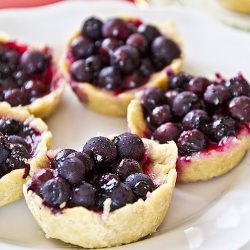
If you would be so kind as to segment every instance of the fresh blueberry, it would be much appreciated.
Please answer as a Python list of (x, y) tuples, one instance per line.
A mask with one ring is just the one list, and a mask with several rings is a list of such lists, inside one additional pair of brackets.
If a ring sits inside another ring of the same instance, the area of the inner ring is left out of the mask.
[(138, 198), (143, 198), (141, 199), (146, 200), (148, 191), (149, 192), (153, 192), (155, 190), (155, 186), (153, 182), (150, 177), (145, 174), (141, 173), (134, 173), (136, 174), (132, 174), (126, 178), (124, 182), (127, 186), (131, 188), (134, 193)]
[(105, 21), (102, 27), (102, 34), (104, 38), (109, 37), (116, 38), (120, 40), (123, 40), (127, 38), (129, 34), (129, 31), (127, 23), (122, 19), (118, 18), (112, 18)]
[[(7, 160), (5, 159), (7, 159), (10, 152), (10, 147), (9, 143), (7, 139), (7, 137), (5, 137), (1, 132), (0, 137), (0, 164), (1, 164)], [(0, 169), (1, 171), (1, 167)]]
[(52, 165), (53, 168), (57, 168), (59, 162), (64, 160), (66, 157), (72, 153), (75, 153), (76, 151), (72, 149), (64, 149), (60, 151), (55, 155), (55, 156), (53, 160), (51, 165)]
[(79, 59), (83, 59), (88, 57), (91, 56), (94, 50), (94, 43), (89, 39), (85, 37), (79, 36), (72, 41), (71, 46), (71, 52), (74, 58), (74, 59), (78, 60)]
[(177, 88), (178, 89), (171, 89), (165, 92), (166, 103), (171, 106), (173, 105), (173, 102), (176, 96), (180, 93), (181, 93), (181, 89)]
[(102, 41), (99, 51), (100, 55), (108, 58), (108, 61), (110, 57), (115, 50), (116, 49), (124, 44), (123, 43), (123, 42), (115, 38), (106, 38)]
[(153, 65), (150, 59), (148, 58), (144, 58), (141, 60), (141, 64), (139, 68), (140, 73), (145, 77), (148, 77), (155, 72)]
[(179, 48), (175, 42), (169, 39), (168, 39), (164, 36), (160, 36), (156, 38), (155, 38), (152, 44), (151, 51), (152, 55), (154, 59), (155, 63), (159, 64), (159, 68), (157, 69), (160, 69), (169, 64), (173, 61), (172, 60), (179, 57), (181, 52)]
[(230, 95), (231, 97), (229, 90), (224, 87), (223, 85), (218, 85), (212, 84), (207, 87), (205, 92), (204, 93), (204, 99), (207, 105), (214, 107), (217, 107), (223, 104), (230, 99)]
[(28, 104), (28, 97), (24, 90), (16, 88), (17, 89), (11, 89), (4, 91), (4, 101), (8, 102), (12, 107), (15, 107), (19, 105), (24, 105)]
[(25, 139), (20, 136), (16, 135), (12, 135), (8, 136), (8, 139), (9, 143), (14, 144), (19, 144), (23, 146), (29, 151), (31, 148), (31, 147), (25, 140)]
[(198, 109), (194, 109), (196, 110), (192, 110), (185, 115), (182, 121), (182, 126), (183, 130), (187, 130), (198, 129), (203, 130), (203, 127), (207, 124), (209, 123), (209, 117), (206, 111)]
[(93, 75), (91, 71), (86, 70), (86, 60), (82, 59), (74, 62), (71, 66), (70, 70), (72, 78), (76, 81), (81, 82), (91, 82), (93, 78)]
[(116, 146), (119, 157), (124, 158), (131, 158), (139, 162), (140, 161), (141, 161), (144, 155), (145, 150), (143, 141), (142, 140), (140, 137), (134, 134), (128, 133), (130, 132), (126, 132), (124, 133), (119, 135), (114, 138), (113, 141)]
[(124, 78), (123, 85), (123, 89), (131, 89), (139, 87), (145, 84), (147, 80), (141, 73), (141, 72), (137, 70), (138, 71), (135, 71), (131, 74), (130, 75), (126, 75)]
[(114, 67), (110, 66), (109, 66), (102, 69), (99, 74), (98, 81), (98, 86), (102, 88), (104, 88), (108, 90), (117, 90), (121, 88), (122, 84), (122, 79), (119, 73)]
[(80, 185), (72, 189), (71, 196), (69, 201), (69, 205), (74, 207), (77, 206), (82, 206), (88, 209), (95, 210), (97, 209), (98, 197), (98, 192), (91, 184), (84, 182)]
[(139, 51), (143, 54), (146, 52), (148, 45), (148, 43), (145, 37), (145, 36), (142, 35), (138, 33), (133, 33), (135, 34), (131, 34), (128, 38), (126, 42), (127, 45), (134, 46)]
[(223, 137), (227, 136), (234, 135), (236, 131), (236, 123), (234, 119), (228, 116), (224, 117), (220, 117), (212, 121), (212, 122), (208, 128), (207, 133), (210, 139), (214, 141), (219, 142)]
[(110, 173), (105, 173), (107, 174), (102, 174), (97, 177), (95, 181), (95, 185), (98, 190), (100, 191), (111, 192), (115, 186), (116, 186), (120, 184), (120, 180), (117, 175)]
[(112, 141), (105, 137), (99, 136), (98, 137), (94, 137), (87, 141), (83, 148), (82, 152), (83, 152), (90, 156), (95, 162), (98, 167), (103, 168), (104, 168), (113, 162), (117, 157), (117, 150), (115, 145)]
[(193, 153), (195, 153), (205, 149), (207, 144), (206, 139), (203, 133), (196, 129), (192, 129), (194, 130), (183, 131), (177, 141), (177, 144), (179, 152), (182, 155), (190, 155)]
[(154, 26), (150, 25), (142, 24), (138, 27), (138, 30), (137, 30), (139, 34), (141, 34), (147, 39), (148, 43), (150, 43), (157, 37), (161, 35), (160, 31)]
[(193, 109), (197, 109), (202, 107), (202, 104), (199, 98), (196, 94), (193, 93), (188, 91), (184, 91), (177, 95), (174, 100), (172, 106), (172, 110), (175, 116), (178, 117), (182, 117), (191, 110)]
[(50, 62), (51, 58), (51, 57), (46, 55), (42, 52), (38, 51), (32, 51), (26, 50), (22, 55), (20, 61), (20, 66), (26, 73), (31, 74), (39, 74), (44, 72), (47, 68)]
[(188, 82), (188, 83), (186, 87), (186, 91), (187, 90), (196, 94), (199, 96), (203, 96), (203, 94), (205, 91), (208, 85), (212, 84), (211, 83), (209, 80), (203, 77), (196, 77), (192, 79)]
[(102, 28), (103, 24), (102, 21), (94, 17), (90, 17), (84, 22), (82, 30), (82, 34), (90, 39), (95, 40), (101, 39), (102, 37)]
[(122, 72), (126, 74), (128, 74), (132, 72), (137, 69), (140, 65), (140, 55), (138, 51), (135, 47), (129, 45), (125, 45), (116, 49), (113, 54), (111, 58), (111, 64), (118, 68)]
[(45, 182), (42, 186), (40, 190), (40, 193), (43, 198), (43, 199), (46, 204), (57, 208), (61, 206), (65, 203), (67, 203), (70, 197), (70, 186), (67, 182), (67, 181), (60, 177), (56, 177)]
[(235, 97), (230, 101), (229, 106), (229, 112), (232, 117), (238, 120), (248, 122), (250, 121), (250, 97), (245, 96), (241, 96), (239, 97)]
[(171, 76), (168, 82), (169, 88), (172, 89), (184, 89), (189, 82), (192, 78), (192, 76), (187, 73), (183, 72), (180, 72), (176, 74), (172, 76)]
[(28, 75), (25, 71), (21, 70), (20, 70), (16, 72), (15, 72), (13, 76), (14, 76), (14, 79), (18, 86), (23, 86), (25, 82), (27, 82), (29, 80), (29, 76)]
[(235, 77), (233, 78), (232, 78), (225, 83), (225, 86), (230, 92), (233, 97), (242, 96), (249, 96), (250, 92), (250, 86), (248, 82), (243, 78), (244, 79), (239, 79), (239, 77)]
[(92, 56), (91, 56), (87, 58), (86, 57), (85, 64), (85, 70), (91, 72), (96, 72), (100, 71), (103, 66), (103, 63), (101, 57), (98, 55), (94, 55)]
[(153, 134), (152, 137), (153, 140), (157, 140), (158, 142), (162, 144), (172, 140), (176, 142), (178, 138), (181, 133), (181, 129), (179, 128), (177, 124), (173, 123), (166, 123), (164, 124), (163, 124), (156, 129)]
[(21, 122), (11, 119), (0, 119), (0, 131), (4, 134), (10, 135), (15, 134), (17, 134), (22, 129), (22, 125)]

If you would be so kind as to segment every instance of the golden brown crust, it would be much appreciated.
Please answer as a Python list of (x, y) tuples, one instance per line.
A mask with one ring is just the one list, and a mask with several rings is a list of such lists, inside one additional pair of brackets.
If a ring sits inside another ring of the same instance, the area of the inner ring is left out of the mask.
[[(38, 144), (33, 157), (27, 161), (30, 165), (30, 175), (32, 175), (36, 170), (44, 165), (47, 161), (46, 153), (50, 146), (51, 136), (52, 138), (51, 132), (49, 132), (46, 124), (39, 118), (35, 118), (32, 116), (25, 110), (19, 107), (11, 108), (9, 104), (5, 102), (0, 102), (0, 117), (12, 118), (18, 120), (27, 124), (41, 133), (41, 138), (39, 144)], [(7, 174), (0, 179), (0, 206), (6, 205), (19, 199), (23, 196), (22, 186), (27, 180), (23, 178), (24, 174), (24, 169), (16, 169)]]
[[(65, 82), (62, 76), (60, 76), (58, 71), (57, 68), (55, 73), (54, 71), (54, 75), (53, 78), (56, 79), (58, 78), (58, 83), (57, 81), (56, 86), (52, 91), (51, 89), (50, 93), (37, 99), (30, 104), (23, 106), (20, 105), (21, 108), (28, 111), (35, 116), (38, 117), (44, 118), (50, 116), (56, 109), (62, 97), (64, 90), (65, 86)], [(8, 36), (4, 34), (0, 34), (0, 42), (8, 42)], [(42, 47), (34, 46), (28, 46), (34, 49), (42, 50), (43, 48)], [(52, 63), (53, 63), (55, 67), (56, 69), (56, 64), (55, 59)]]
[[(236, 137), (229, 137), (227, 145), (229, 147), (225, 147), (225, 151), (208, 150), (208, 153), (199, 153), (192, 155), (192, 159), (191, 162), (187, 161), (182, 161), (178, 157), (177, 164), (177, 173), (178, 171), (177, 180), (179, 182), (193, 182), (203, 180), (203, 181), (208, 180), (215, 177), (220, 176), (226, 173), (236, 166), (241, 160), (244, 156), (250, 146), (250, 135), (244, 131)], [(137, 134), (141, 137), (145, 137), (145, 131), (147, 131), (147, 125), (144, 118), (142, 108), (140, 104), (140, 96), (132, 101), (131, 102), (128, 107), (127, 119), (129, 130), (133, 133)]]
[(223, 6), (231, 10), (244, 13), (250, 13), (250, 1), (248, 0), (218, 0)]
[(72, 244), (87, 248), (97, 248), (115, 246), (132, 242), (137, 240), (155, 231), (162, 222), (168, 210), (174, 189), (176, 178), (176, 173), (175, 166), (177, 155), (177, 149), (175, 143), (171, 142), (161, 145), (147, 139), (143, 139), (147, 151), (154, 163), (149, 166), (150, 171), (155, 175), (154, 182), (160, 185), (156, 190), (151, 193), (145, 201), (141, 199), (134, 203), (125, 206), (110, 213), (110, 199), (106, 199), (103, 213), (98, 213), (88, 210), (84, 207), (66, 208), (60, 213), (53, 214), (50, 209), (42, 204), (42, 199), (32, 191), (27, 191), (27, 183), (24, 187), (24, 195), (29, 208), (38, 223), (43, 230), (48, 238), (56, 238)]
[[(134, 97), (136, 93), (144, 89), (145, 87), (154, 86), (165, 88), (167, 87), (167, 75), (165, 69), (152, 75), (148, 83), (138, 88), (131, 90), (125, 91), (119, 94), (114, 94), (113, 92), (98, 88), (93, 85), (89, 83), (77, 83), (75, 82), (71, 84), (73, 89), (78, 96), (78, 97), (86, 106), (92, 110), (106, 115), (117, 116), (125, 116), (127, 112), (127, 108), (129, 103)], [(179, 35), (173, 22), (165, 22), (167, 23), (162, 23), (159, 27), (164, 35), (165, 34), (172, 39), (182, 48), (182, 42)], [(174, 60), (168, 67), (173, 73), (177, 73), (181, 70), (183, 62), (183, 50), (180, 58)], [(69, 64), (65, 54), (60, 63), (60, 66), (68, 82), (71, 82), (69, 71)], [(69, 46), (74, 38), (80, 33), (77, 32), (69, 39), (66, 50), (68, 50)]]

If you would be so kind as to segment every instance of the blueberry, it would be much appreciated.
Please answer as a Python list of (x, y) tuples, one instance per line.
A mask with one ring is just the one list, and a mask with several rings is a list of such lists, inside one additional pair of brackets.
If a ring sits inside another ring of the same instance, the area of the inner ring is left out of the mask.
[(111, 211), (118, 209), (126, 205), (127, 204), (132, 203), (135, 201), (135, 197), (132, 191), (129, 187), (122, 183), (118, 184), (120, 185), (115, 186), (112, 190), (112, 192), (104, 192), (102, 195), (106, 198), (110, 198), (111, 200)]
[(200, 151), (206, 148), (207, 142), (206, 144), (206, 139), (203, 133), (196, 129), (192, 129), (194, 130), (183, 131), (177, 141), (177, 144), (179, 152), (182, 155), (190, 155), (193, 153), (199, 152)]
[(82, 206), (88, 209), (95, 210), (97, 209), (98, 193), (96, 189), (90, 184), (85, 182), (82, 183), (82, 184), (77, 187), (73, 188), (71, 194), (69, 205), (74, 207), (77, 206)]
[(181, 133), (181, 129), (179, 128), (177, 124), (171, 123), (165, 123), (158, 127), (154, 132), (152, 136), (152, 139), (155, 140), (160, 141), (158, 142), (162, 144), (172, 140), (176, 142), (178, 138)]
[(89, 39), (85, 37), (79, 36), (78, 35), (71, 43), (71, 52), (74, 58), (74, 59), (78, 60), (79, 59), (83, 59), (88, 57), (91, 56), (94, 50), (94, 43)]
[(245, 96), (241, 96), (239, 97), (235, 97), (230, 101), (229, 106), (229, 112), (232, 117), (238, 120), (243, 121), (249, 122), (250, 120), (250, 97)]
[(118, 68), (122, 72), (126, 74), (128, 74), (132, 72), (137, 69), (140, 65), (140, 55), (138, 51), (135, 47), (129, 45), (125, 45), (116, 49), (112, 55), (111, 60), (111, 64)]
[(141, 161), (144, 155), (145, 150), (143, 142), (140, 137), (134, 134), (128, 133), (130, 132), (126, 132), (124, 133), (119, 135), (114, 138), (113, 141), (116, 146), (119, 157), (124, 158), (131, 158), (139, 162), (140, 161)]
[(139, 34), (141, 34), (147, 39), (148, 43), (150, 43), (157, 37), (161, 35), (160, 31), (154, 26), (150, 25), (141, 24), (138, 28), (138, 30), (137, 30)]
[(148, 43), (145, 37), (145, 36), (142, 35), (138, 33), (133, 33), (135, 34), (131, 34), (128, 38), (126, 42), (127, 45), (134, 46), (139, 51), (140, 51), (141, 54), (144, 54), (146, 51), (148, 47)]
[(90, 17), (84, 22), (82, 30), (82, 34), (90, 39), (95, 40), (101, 39), (102, 37), (102, 28), (103, 24), (102, 21), (94, 17)]
[(181, 52), (179, 48), (175, 42), (169, 39), (168, 39), (164, 36), (160, 36), (156, 38), (155, 38), (152, 44), (151, 51), (153, 57), (155, 62), (158, 64), (159, 62), (159, 69), (160, 69), (169, 64), (173, 61), (172, 60), (179, 57)]
[(163, 90), (159, 88), (155, 87), (150, 87), (146, 89), (145, 89), (143, 93), (141, 101), (141, 105), (148, 111), (150, 112), (151, 111), (157, 106), (164, 104), (165, 100), (165, 98)]
[(20, 54), (17, 51), (13, 50), (6, 50), (1, 57), (1, 61), (2, 63), (6, 63), (10, 69), (12, 73), (16, 69), (19, 63), (20, 58)]
[(189, 81), (189, 82), (186, 87), (186, 91), (187, 90), (196, 94), (199, 96), (202, 96), (206, 89), (211, 83), (209, 80), (203, 77), (196, 77)]
[(181, 93), (181, 89), (177, 88), (179, 89), (172, 89), (165, 92), (166, 103), (171, 106), (173, 105), (173, 102), (176, 96), (180, 93)]
[(198, 109), (194, 109), (196, 110), (192, 110), (185, 115), (182, 121), (182, 126), (183, 130), (185, 130), (198, 129), (203, 130), (203, 128), (209, 121), (209, 117), (206, 111)]
[(184, 91), (177, 95), (173, 101), (172, 108), (173, 114), (178, 117), (182, 117), (191, 110), (195, 108), (197, 109), (202, 107), (202, 104), (197, 95), (193, 93), (188, 91)]
[(124, 44), (123, 43), (123, 42), (115, 38), (106, 38), (102, 41), (99, 51), (100, 55), (108, 58), (109, 61), (110, 56), (115, 50), (116, 49)]
[(50, 85), (43, 82), (44, 81), (38, 80), (29, 80), (24, 84), (23, 88), (27, 95), (28, 95), (31, 102), (35, 100), (35, 99), (44, 95), (48, 93), (49, 93), (50, 89)]
[(121, 159), (116, 169), (115, 170), (115, 174), (118, 175), (121, 180), (125, 180), (129, 175), (136, 173), (142, 173), (142, 170), (139, 163), (136, 160), (127, 158), (122, 158), (124, 159)]
[(4, 101), (8, 102), (12, 107), (15, 107), (19, 105), (24, 105), (28, 104), (28, 97), (24, 90), (16, 88), (17, 89), (11, 89), (4, 91)]
[(25, 140), (25, 139), (20, 136), (16, 135), (12, 135), (8, 136), (8, 139), (9, 143), (14, 144), (19, 144), (23, 146), (29, 151), (31, 148), (31, 147)]
[(95, 185), (98, 190), (100, 191), (111, 192), (114, 187), (120, 184), (120, 180), (117, 175), (110, 173), (105, 173), (107, 174), (102, 174), (97, 177), (95, 181)]
[(122, 84), (122, 79), (119, 73), (114, 67), (110, 66), (102, 69), (99, 74), (98, 81), (98, 86), (102, 88), (104, 88), (108, 90), (117, 90), (121, 88)]
[(75, 153), (76, 151), (72, 149), (62, 149), (64, 150), (59, 151), (55, 156), (52, 162), (52, 166), (53, 168), (57, 168), (58, 163), (61, 161), (63, 161), (66, 157), (72, 153)]
[(66, 180), (71, 184), (74, 185), (78, 184), (83, 180), (84, 180), (86, 173), (87, 175), (88, 170), (88, 166), (85, 166), (82, 161), (78, 158), (74, 157), (67, 157), (65, 160), (61, 161), (57, 164), (57, 168), (58, 174)]
[(123, 85), (123, 89), (131, 89), (139, 87), (145, 84), (147, 80), (140, 72), (140, 71), (136, 70), (138, 71), (135, 71), (131, 74), (130, 75), (126, 75), (124, 78)]
[(192, 76), (187, 73), (183, 72), (180, 72), (176, 74), (172, 76), (171, 76), (168, 82), (169, 88), (172, 89), (185, 89), (185, 88), (189, 82), (192, 78)]
[(32, 181), (28, 189), (33, 191), (40, 195), (41, 195), (40, 190), (42, 185), (47, 181), (53, 178), (53, 170), (49, 168), (43, 168), (34, 173), (34, 175), (32, 177)]
[(155, 186), (153, 182), (150, 177), (145, 174), (141, 173), (134, 173), (136, 174), (132, 174), (125, 179), (124, 183), (131, 188), (134, 193), (138, 198), (143, 198), (141, 199), (146, 200), (148, 191), (149, 192), (153, 192), (155, 190)]
[(100, 71), (103, 66), (103, 63), (101, 57), (97, 55), (93, 55), (95, 56), (91, 56), (86, 59), (85, 64), (85, 70), (91, 72), (96, 72)]
[(111, 37), (116, 38), (120, 40), (123, 40), (127, 38), (129, 34), (129, 31), (127, 23), (122, 19), (118, 18), (112, 18), (105, 21), (102, 27), (102, 33), (103, 37)]
[(0, 62), (0, 77), (1, 79), (5, 79), (9, 77), (10, 77), (11, 73), (12, 73), (11, 70), (10, 66), (6, 63), (4, 63)]
[(205, 92), (204, 93), (204, 99), (206, 103), (210, 106), (215, 107), (217, 107), (223, 104), (229, 99), (230, 99), (230, 94), (229, 90), (224, 87), (223, 85), (218, 85), (212, 84), (207, 87)]
[(233, 78), (232, 78), (225, 83), (225, 86), (230, 92), (233, 97), (242, 96), (249, 96), (250, 92), (250, 86), (248, 82), (243, 78), (244, 79), (239, 79), (239, 77), (235, 77)]
[(68, 202), (70, 195), (70, 186), (67, 182), (67, 181), (60, 177), (56, 177), (45, 182), (42, 186), (40, 190), (41, 196), (42, 196), (45, 203), (50, 206), (58, 208), (59, 207), (66, 202)]
[(24, 146), (21, 144), (11, 144), (11, 156), (15, 157), (17, 159), (27, 159), (31, 157), (30, 153), (28, 151), (25, 146)]
[(172, 113), (170, 107), (168, 105), (164, 104), (165, 105), (158, 106), (153, 109), (152, 112), (149, 117), (149, 123), (154, 126), (159, 126), (164, 123), (169, 122), (171, 122), (173, 119)]
[(10, 146), (8, 142), (7, 137), (5, 137), (1, 132), (0, 137), (0, 164), (1, 164), (7, 160), (5, 159), (7, 159), (10, 152)]
[(93, 78), (93, 73), (87, 70), (86, 69), (86, 61), (83, 59), (75, 61), (71, 66), (70, 71), (72, 77), (75, 81), (82, 82), (91, 82)]
[(141, 64), (139, 68), (139, 72), (143, 75), (141, 76), (148, 77), (155, 72), (153, 65), (150, 59), (148, 58), (144, 58), (141, 60)]
[(11, 119), (0, 119), (0, 131), (4, 134), (10, 135), (15, 134), (17, 134), (22, 129), (22, 125), (21, 122)]
[(207, 133), (210, 139), (214, 141), (219, 142), (223, 137), (227, 136), (234, 135), (236, 131), (236, 123), (234, 119), (228, 116), (224, 117), (221, 117), (217, 118), (214, 120), (212, 122), (208, 128), (209, 128)]
[(50, 56), (45, 55), (43, 52), (37, 51), (32, 51), (26, 50), (22, 55), (20, 61), (20, 67), (28, 74), (39, 74), (44, 72), (47, 68), (49, 64), (51, 59)]
[(21, 70), (20, 70), (16, 72), (15, 72), (13, 76), (14, 76), (14, 79), (18, 86), (20, 86), (20, 87), (24, 85), (24, 83), (28, 81), (29, 80), (29, 76), (28, 75), (25, 71)]
[(95, 162), (98, 167), (106, 169), (105, 168), (105, 166), (107, 166), (113, 162), (117, 157), (117, 150), (115, 145), (112, 141), (105, 137), (99, 136), (98, 137), (94, 137), (87, 141), (83, 148), (82, 152), (83, 152), (90, 156)]

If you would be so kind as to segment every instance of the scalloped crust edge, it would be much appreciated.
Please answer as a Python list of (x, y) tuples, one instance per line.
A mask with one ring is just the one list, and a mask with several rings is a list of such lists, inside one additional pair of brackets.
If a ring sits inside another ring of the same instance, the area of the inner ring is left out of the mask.
[[(51, 132), (49, 132), (46, 124), (39, 118), (35, 118), (30, 115), (28, 111), (18, 107), (12, 108), (9, 104), (5, 102), (0, 102), (0, 117), (4, 117), (11, 118), (18, 120), (27, 124), (31, 127), (37, 129), (41, 134), (41, 140), (37, 146), (33, 157), (27, 161), (30, 165), (30, 176), (39, 168), (43, 167), (47, 160), (46, 153), (50, 147), (50, 144), (52, 136)], [(26, 180), (23, 176), (24, 174), (24, 169), (16, 169), (5, 175), (0, 179), (0, 207), (13, 202), (19, 199), (23, 196), (22, 187)]]
[[(249, 133), (243, 130), (237, 137), (229, 137), (228, 141), (230, 140), (231, 145), (226, 152), (223, 151), (221, 152), (214, 150), (209, 151), (209, 153), (198, 153), (192, 156), (192, 161), (185, 163), (177, 160), (177, 173), (178, 171), (177, 180), (179, 182), (187, 182), (205, 181), (225, 174), (238, 165), (250, 147), (250, 137)], [(145, 137), (145, 131), (147, 131), (147, 126), (143, 115), (143, 111), (140, 102), (140, 96), (137, 96), (137, 99), (135, 99), (129, 104), (128, 109), (127, 117), (128, 127), (131, 132), (136, 134), (141, 137)]]
[[(161, 71), (153, 74), (147, 84), (135, 89), (129, 90), (119, 94), (114, 95), (111, 91), (100, 89), (89, 83), (77, 83), (75, 82), (71, 83), (71, 87), (78, 97), (79, 100), (83, 103), (90, 109), (94, 111), (105, 115), (116, 116), (125, 116), (127, 112), (127, 108), (130, 102), (134, 97), (136, 93), (141, 91), (145, 88), (151, 86), (156, 86), (162, 88), (167, 88), (167, 84), (168, 78), (166, 72), (166, 68)], [(181, 50), (181, 57), (173, 60), (173, 61), (169, 66), (165, 67), (169, 69), (175, 74), (181, 70), (183, 63), (184, 54), (183, 50), (182, 41), (178, 32), (176, 26), (173, 21), (167, 21), (169, 22), (162, 23), (158, 25), (163, 34), (165, 34), (176, 42), (180, 46)], [(66, 52), (60, 62), (60, 67), (63, 74), (67, 82), (71, 82), (69, 71), (69, 65), (66, 58)], [(67, 50), (72, 40), (80, 33), (76, 32), (69, 40), (67, 44)]]
[[(56, 62), (53, 58), (53, 63), (57, 70), (57, 71), (53, 77), (57, 78), (58, 77), (59, 79), (57, 83), (57, 87), (48, 94), (41, 97), (37, 99), (33, 102), (30, 104), (23, 106), (19, 105), (18, 107), (20, 107), (25, 110), (30, 111), (28, 112), (34, 115), (34, 116), (44, 118), (50, 116), (56, 109), (62, 97), (66, 83), (61, 75), (60, 77), (60, 75), (58, 67)], [(8, 35), (1, 33), (0, 34), (0, 42), (6, 42), (9, 40)], [(43, 48), (42, 46), (38, 46), (28, 45), (29, 48), (41, 50)]]
[(154, 180), (156, 184), (160, 185), (157, 189), (148, 195), (148, 197), (144, 202), (141, 198), (136, 202), (125, 206), (110, 213), (110, 199), (106, 199), (103, 213), (98, 213), (88, 210), (84, 207), (66, 208), (61, 213), (53, 214), (49, 208), (43, 205), (41, 198), (32, 191), (27, 191), (27, 184), (23, 186), (24, 194), (28, 207), (36, 220), (45, 233), (47, 238), (56, 238), (66, 242), (87, 248), (96, 248), (116, 246), (136, 241), (143, 237), (154, 232), (163, 221), (167, 213), (171, 200), (176, 180), (176, 172), (175, 167), (177, 156), (177, 148), (175, 142), (170, 142), (167, 144), (159, 144), (147, 139), (143, 139), (147, 151), (154, 163), (149, 168), (155, 176)]

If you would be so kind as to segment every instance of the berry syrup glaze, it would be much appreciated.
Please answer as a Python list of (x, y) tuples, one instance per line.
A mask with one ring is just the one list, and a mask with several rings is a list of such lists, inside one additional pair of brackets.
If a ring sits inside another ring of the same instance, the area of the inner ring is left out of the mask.
[(52, 60), (52, 52), (50, 48), (46, 47), (40, 50), (31, 48), (27, 45), (22, 44), (16, 41), (8, 41), (0, 40), (0, 101), (6, 101), (12, 106), (16, 106), (20, 105), (24, 106), (30, 104), (37, 99), (46, 95), (57, 88), (59, 83), (59, 76), (57, 72), (56, 67)]
[(144, 137), (159, 141), (161, 143), (165, 143), (170, 140), (174, 140), (178, 146), (179, 156), (177, 162), (177, 170), (180, 174), (184, 166), (189, 166), (193, 161), (193, 159), (204, 159), (215, 153), (220, 153), (225, 154), (239, 145), (240, 140), (244, 138), (250, 138), (250, 88), (249, 84), (242, 74), (227, 80), (217, 73), (214, 82), (203, 77), (192, 76), (183, 72), (179, 73), (171, 76), (169, 80), (169, 90), (165, 92), (158, 88), (149, 88), (144, 91), (140, 101), (146, 126), (146, 129), (141, 133)]
[(153, 182), (154, 176), (150, 171), (148, 167), (152, 162), (149, 156), (142, 140), (136, 135), (129, 133), (124, 133), (117, 136), (112, 140), (105, 137), (95, 137), (86, 142), (81, 153), (71, 149), (64, 149), (58, 152), (49, 151), (47, 155), (49, 162), (49, 167), (40, 170), (34, 174), (28, 187), (28, 190), (32, 190), (43, 199), (43, 204), (49, 207), (53, 213), (62, 213), (64, 208), (69, 208), (81, 206), (93, 211), (102, 212), (104, 208), (104, 203), (107, 198), (111, 198), (111, 211), (115, 210), (128, 204), (136, 202), (140, 198), (144, 200), (158, 187)]
[(30, 168), (28, 163), (27, 165), (27, 160), (33, 156), (37, 147), (37, 146), (40, 141), (41, 134), (37, 131), (33, 129), (21, 122), (12, 119), (6, 118), (1, 118), (0, 121), (0, 163), (1, 161), (0, 170), (0, 178), (9, 173), (13, 170), (18, 169), (24, 168), (24, 173), (23, 178), (26, 178), (29, 174), (29, 170)]
[[(103, 22), (97, 18), (91, 17), (84, 22), (80, 32), (70, 41), (69, 48), (66, 54), (66, 59), (71, 76), (71, 83), (72, 87), (76, 92), (78, 83), (89, 83), (97, 88), (110, 91), (115, 95), (119, 95), (125, 91), (134, 89), (145, 85), (150, 79), (153, 74), (162, 70), (165, 68), (171, 71), (168, 67), (173, 60), (180, 57), (181, 51), (178, 45), (172, 40), (160, 32), (157, 27), (150, 25), (144, 24), (141, 20), (132, 18), (123, 19), (119, 18), (110, 18)], [(81, 101), (88, 102), (87, 97), (83, 97)]]

